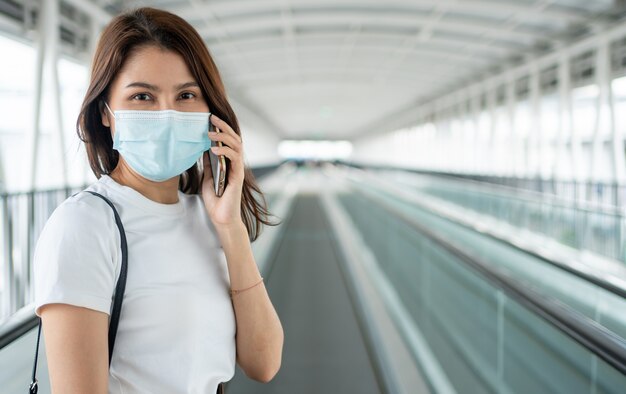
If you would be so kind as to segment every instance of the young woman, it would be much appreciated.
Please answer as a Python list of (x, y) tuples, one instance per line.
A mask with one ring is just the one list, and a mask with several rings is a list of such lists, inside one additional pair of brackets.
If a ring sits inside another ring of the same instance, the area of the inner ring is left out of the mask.
[[(117, 208), (125, 229), (128, 245), (128, 275), (114, 350), (109, 370), (107, 335), (114, 288), (119, 276), (121, 261), (120, 236), (110, 207), (102, 199), (83, 191), (65, 200), (50, 216), (35, 247), (36, 314), (41, 317), (51, 384), (53, 393), (215, 393), (219, 383), (232, 379), (236, 361), (248, 377), (265, 383), (271, 380), (280, 368), (283, 339), (282, 326), (269, 298), (249, 245), (258, 237), (261, 224), (269, 225), (266, 207), (255, 200), (252, 191), (263, 197), (250, 170), (245, 165), (239, 127), (213, 60), (197, 31), (182, 18), (161, 10), (143, 7), (115, 17), (102, 33), (93, 60), (90, 82), (77, 123), (77, 132), (85, 145), (91, 167), (98, 180), (87, 188), (109, 198)], [(228, 183), (222, 197), (216, 197), (207, 152), (211, 140), (222, 141), (225, 146), (214, 149), (214, 153), (229, 159)], [(208, 121), (223, 132), (208, 132)]]

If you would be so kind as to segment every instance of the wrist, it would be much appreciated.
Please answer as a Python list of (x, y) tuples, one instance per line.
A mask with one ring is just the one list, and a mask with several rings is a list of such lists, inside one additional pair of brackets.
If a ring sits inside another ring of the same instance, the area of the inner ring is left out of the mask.
[(245, 225), (241, 220), (237, 222), (232, 224), (215, 226), (217, 234), (224, 247), (233, 241), (239, 241), (243, 237), (248, 238), (248, 234), (247, 229)]

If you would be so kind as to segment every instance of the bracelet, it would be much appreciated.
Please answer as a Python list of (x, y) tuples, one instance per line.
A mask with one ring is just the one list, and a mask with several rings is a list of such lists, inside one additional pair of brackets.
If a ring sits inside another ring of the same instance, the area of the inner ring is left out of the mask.
[(264, 281), (263, 277), (261, 277), (261, 280), (251, 286), (244, 289), (236, 290), (231, 289), (229, 292), (230, 292), (230, 296), (232, 297), (240, 293), (250, 289), (258, 285)]

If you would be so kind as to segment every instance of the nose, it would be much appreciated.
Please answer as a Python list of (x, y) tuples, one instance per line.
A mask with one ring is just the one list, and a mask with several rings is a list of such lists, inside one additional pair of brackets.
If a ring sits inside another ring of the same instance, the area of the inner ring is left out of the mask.
[(159, 97), (158, 104), (157, 110), (177, 110), (177, 106), (176, 97), (175, 93), (168, 93), (164, 94), (161, 94), (161, 97)]
[(162, 101), (157, 109), (160, 110), (176, 110), (175, 104), (176, 103), (169, 100), (165, 100), (167, 101)]

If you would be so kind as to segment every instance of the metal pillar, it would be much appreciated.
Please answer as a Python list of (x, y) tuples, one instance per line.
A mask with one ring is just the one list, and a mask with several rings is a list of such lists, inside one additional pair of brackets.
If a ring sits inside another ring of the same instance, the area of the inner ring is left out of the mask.
[(459, 173), (468, 173), (471, 164), (471, 149), (466, 149), (468, 138), (469, 131), (467, 127), (467, 120), (470, 116), (469, 106), (467, 104), (469, 100), (468, 90), (464, 89), (459, 92), (458, 100), (459, 104), (460, 127), (462, 138), (459, 142), (461, 145), (461, 150), (459, 168)]
[(44, 28), (46, 18), (42, 15), (39, 21), (39, 30), (37, 46), (36, 63), (35, 72), (34, 111), (34, 119), (28, 143), (29, 143), (30, 160), (27, 162), (30, 167), (28, 182), (26, 186), (27, 190), (34, 190), (36, 181), (37, 159), (40, 130), (39, 125), (41, 116), (42, 96), (43, 70), (45, 50), (45, 45), (42, 38), (45, 34)]
[(7, 317), (13, 312), (12, 301), (14, 297), (12, 297), (14, 276), (13, 266), (12, 262), (13, 242), (11, 207), (9, 205), (9, 201), (7, 198), (3, 198), (1, 207), (2, 213), (2, 223), (1, 223), (3, 230), (2, 234), (3, 250), (3, 260), (2, 273), (3, 289), (2, 294), (0, 319)]
[(65, 148), (63, 130), (60, 91), (58, 73), (59, 17), (59, 0), (54, 0), (43, 1), (40, 16), (38, 34), (35, 95), (34, 120), (30, 143), (31, 163), (29, 183), (27, 187), (29, 191), (36, 189), (36, 180), (39, 151), (40, 127), (43, 98), (43, 87), (44, 75), (49, 78), (52, 84), (51, 98), (54, 106), (56, 118), (55, 124), (57, 129), (60, 154), (60, 160), (63, 185), (67, 185), (67, 170), (66, 159), (64, 154)]
[(508, 123), (508, 139), (510, 142), (506, 144), (506, 156), (508, 159), (508, 164), (504, 173), (504, 175), (512, 177), (515, 176), (516, 158), (516, 150), (521, 142), (517, 132), (515, 119), (516, 111), (515, 107), (516, 103), (515, 90), (515, 80), (511, 74), (507, 75), (506, 88), (506, 103)]
[(473, 97), (471, 100), (473, 116), (474, 131), (473, 136), (474, 140), (473, 143), (473, 147), (472, 168), (471, 173), (475, 174), (480, 173), (481, 166), (480, 159), (480, 123), (481, 101), (481, 92), (479, 88), (476, 88), (473, 92)]
[[(605, 109), (606, 125), (609, 128), (612, 151), (612, 159), (613, 180), (618, 187), (624, 185), (626, 180), (624, 141), (624, 137), (622, 129), (618, 128), (615, 119), (615, 98), (613, 93), (611, 72), (610, 53), (610, 44), (608, 36), (603, 36), (598, 55), (604, 56), (601, 64), (602, 68), (598, 74), (599, 88), (600, 86), (599, 96), (599, 100)], [(615, 201), (617, 205), (621, 202)]]
[(536, 63), (531, 66), (529, 83), (530, 97), (530, 104), (531, 126), (528, 133), (526, 146), (527, 152), (526, 174), (530, 177), (539, 176), (541, 172), (540, 168), (541, 164), (540, 160), (541, 156), (541, 123), (540, 119), (541, 114), (540, 95), (539, 70)]
[(608, 59), (608, 42), (601, 40), (597, 48), (594, 67), (595, 71), (596, 82), (598, 86), (598, 94), (596, 99), (595, 118), (593, 136), (591, 162), (591, 169), (588, 180), (593, 184), (601, 180), (599, 172), (600, 166), (599, 161), (604, 149), (602, 140), (605, 136), (605, 131), (608, 126), (607, 112), (607, 90), (608, 80), (606, 63)]
[(486, 152), (487, 164), (484, 169), (484, 173), (488, 175), (494, 175), (499, 174), (501, 169), (497, 167), (501, 165), (498, 161), (499, 156), (496, 152), (498, 148), (497, 146), (496, 129), (496, 98), (497, 88), (495, 83), (484, 84), (487, 96), (487, 107), (489, 122), (489, 134)]
[[(612, 93), (609, 38), (607, 35), (602, 35), (599, 40), (596, 55), (596, 62), (595, 66), (596, 74), (596, 79), (598, 86), (598, 95), (596, 103), (596, 118), (593, 143), (592, 160), (592, 169), (591, 180), (595, 182), (607, 181), (601, 177), (599, 161), (605, 152), (605, 145), (610, 144), (611, 159), (611, 170), (610, 181), (617, 186), (624, 184), (624, 161), (623, 138), (620, 131), (616, 127), (614, 109), (614, 98)], [(617, 193), (612, 198), (614, 204), (619, 204)]]
[(567, 164), (570, 168), (570, 172), (567, 179), (572, 181), (581, 182), (583, 177), (581, 166), (582, 161), (581, 152), (580, 139), (576, 134), (573, 124), (572, 97), (571, 81), (570, 58), (567, 53), (562, 53), (559, 59), (558, 69), (559, 105), (559, 137), (561, 142), (560, 151), (557, 157), (556, 165), (562, 163), (563, 155), (569, 159)]

